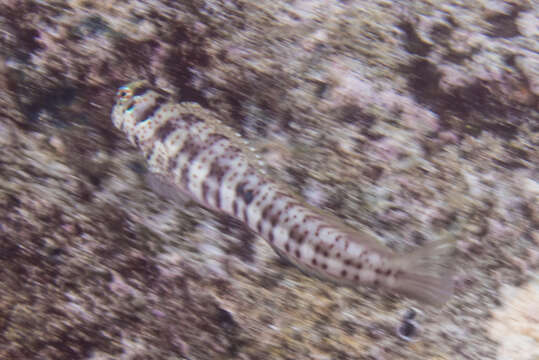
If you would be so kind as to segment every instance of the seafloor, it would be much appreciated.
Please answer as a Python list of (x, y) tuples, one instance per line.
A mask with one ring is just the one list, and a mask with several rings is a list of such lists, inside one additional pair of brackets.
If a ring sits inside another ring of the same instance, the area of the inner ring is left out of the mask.
[[(16, 359), (362, 359), (539, 359), (539, 171), (539, 3), (533, 0), (493, 1), (284, 0), (86, 1), (1, 0), (0, 13), (0, 359)], [(210, 109), (250, 140), (270, 165), (270, 172), (312, 203), (358, 227), (365, 227), (397, 251), (408, 251), (440, 237), (447, 230), (458, 239), (456, 294), (444, 308), (436, 309), (364, 289), (352, 290), (311, 278), (279, 259), (265, 242), (249, 234), (240, 225), (192, 204), (176, 205), (156, 196), (144, 183), (145, 166), (139, 154), (110, 123), (110, 112), (117, 87), (135, 78), (146, 78), (184, 100), (195, 101)], [(402, 327), (403, 317), (413, 306), (422, 312)]]

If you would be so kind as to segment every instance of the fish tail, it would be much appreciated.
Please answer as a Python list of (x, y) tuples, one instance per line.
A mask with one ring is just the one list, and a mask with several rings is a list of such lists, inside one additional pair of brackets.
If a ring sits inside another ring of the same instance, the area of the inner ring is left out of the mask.
[(453, 293), (454, 287), (453, 277), (454, 273), (454, 262), (455, 242), (453, 237), (436, 241), (405, 256), (400, 256), (396, 261), (398, 268), (401, 269), (399, 275), (395, 280), (394, 287), (394, 291), (401, 294), (432, 305), (440, 306), (447, 302)]

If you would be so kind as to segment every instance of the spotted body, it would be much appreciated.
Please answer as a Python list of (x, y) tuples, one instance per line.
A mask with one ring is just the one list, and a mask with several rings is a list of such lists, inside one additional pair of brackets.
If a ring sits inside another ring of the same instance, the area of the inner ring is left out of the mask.
[(245, 146), (240, 137), (223, 124), (209, 111), (194, 103), (170, 103), (166, 94), (153, 88), (146, 81), (136, 81), (119, 89), (112, 117), (114, 125), (125, 133), (132, 144), (140, 148), (147, 159), (150, 172), (169, 188), (187, 196), (206, 207), (225, 213), (238, 219), (266, 240), (280, 254), (305, 271), (335, 282), (353, 287), (367, 285), (402, 294), (435, 304), (444, 303), (452, 293), (452, 282), (448, 259), (453, 247), (450, 242), (436, 242), (411, 254), (396, 254), (366, 234), (346, 226), (328, 214), (324, 214), (301, 201), (258, 169), (258, 159)]

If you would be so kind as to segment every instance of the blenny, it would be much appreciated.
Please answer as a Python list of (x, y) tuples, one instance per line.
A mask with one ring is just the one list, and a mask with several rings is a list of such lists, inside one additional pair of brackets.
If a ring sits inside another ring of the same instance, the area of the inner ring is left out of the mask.
[(179, 194), (186, 196), (203, 206), (229, 215), (239, 220), (269, 243), (276, 252), (306, 272), (334, 282), (352, 287), (364, 285), (414, 298), (429, 304), (442, 305), (449, 299), (453, 291), (452, 255), (455, 243), (450, 240), (435, 241), (426, 246), (407, 254), (396, 253), (362, 231), (351, 228), (332, 216), (310, 206), (260, 170), (258, 160), (237, 134), (219, 120), (211, 111), (191, 102), (172, 103), (165, 92), (155, 88), (146, 81), (135, 81), (118, 89), (112, 115), (113, 124), (126, 134), (130, 142), (139, 148), (145, 155), (155, 189), (173, 198)]

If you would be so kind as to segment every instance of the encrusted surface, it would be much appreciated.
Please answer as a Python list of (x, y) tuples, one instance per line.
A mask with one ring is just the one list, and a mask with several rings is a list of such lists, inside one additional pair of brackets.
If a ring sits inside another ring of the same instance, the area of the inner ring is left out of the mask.
[[(536, 1), (371, 1), (252, 1), (116, 2), (4, 0), (0, 14), (0, 270), (0, 359), (221, 359), (480, 359), (502, 357), (518, 343), (527, 360), (537, 349), (536, 320), (524, 305), (536, 298), (539, 237), (538, 130), (539, 39)], [(144, 183), (144, 162), (110, 122), (110, 111), (117, 86), (142, 76), (184, 100), (200, 102), (249, 139), (268, 162), (270, 173), (310, 201), (354, 226), (367, 228), (396, 250), (409, 250), (451, 229), (458, 228), (457, 293), (444, 309), (422, 308), (415, 320), (420, 328), (401, 327), (405, 311), (416, 303), (338, 287), (309, 277), (279, 260), (269, 246), (227, 219), (190, 204), (173, 205), (154, 195)], [(516, 336), (504, 339), (499, 333), (510, 327)], [(402, 340), (404, 329), (414, 342)]]

